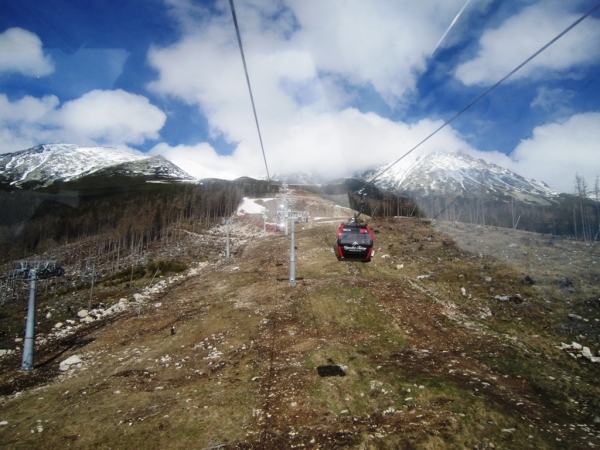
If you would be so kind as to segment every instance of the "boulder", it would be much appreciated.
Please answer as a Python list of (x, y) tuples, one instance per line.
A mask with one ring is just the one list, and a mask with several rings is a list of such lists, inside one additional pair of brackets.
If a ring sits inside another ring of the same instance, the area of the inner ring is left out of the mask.
[(139, 302), (143, 302), (145, 298), (142, 294), (138, 293), (134, 293), (133, 296), (134, 301)]
[(581, 359), (585, 358), (593, 363), (600, 363), (600, 357), (594, 356), (593, 355), (589, 347), (580, 344), (573, 341), (571, 345), (569, 345), (562, 342), (556, 348), (566, 351), (568, 355), (572, 357)]
[(103, 309), (95, 309), (91, 311), (90, 311), (89, 315), (95, 318), (99, 318), (103, 316), (105, 314), (105, 310)]
[(125, 298), (121, 298), (118, 303), (117, 303), (113, 305), (105, 311), (105, 314), (113, 314), (121, 311), (125, 311), (128, 307), (129, 301)]
[(78, 317), (80, 318), (84, 318), (88, 316), (88, 310), (86, 309), (81, 309), (77, 314)]
[(63, 326), (63, 323), (61, 322), (59, 322), (55, 324), (54, 328), (59, 329)]
[(65, 371), (69, 370), (70, 366), (81, 363), (82, 361), (79, 355), (73, 355), (65, 360), (64, 360), (60, 363), (59, 368), (61, 371)]
[(73, 355), (68, 358), (60, 363), (62, 365), (69, 365), (81, 363), (81, 357), (78, 355)]

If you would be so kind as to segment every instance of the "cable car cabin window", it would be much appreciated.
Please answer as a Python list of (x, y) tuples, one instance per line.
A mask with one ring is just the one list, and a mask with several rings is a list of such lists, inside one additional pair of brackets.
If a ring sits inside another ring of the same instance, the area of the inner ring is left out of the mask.
[(339, 261), (354, 261), (369, 262), (373, 254), (373, 236), (372, 232), (368, 226), (345, 225), (343, 223), (338, 230), (337, 242), (334, 246), (336, 256)]
[(357, 230), (355, 229), (350, 231), (342, 231), (341, 235), (339, 240), (341, 245), (347, 244), (351, 245), (354, 243), (361, 245), (371, 245), (371, 239), (367, 230), (361, 229)]

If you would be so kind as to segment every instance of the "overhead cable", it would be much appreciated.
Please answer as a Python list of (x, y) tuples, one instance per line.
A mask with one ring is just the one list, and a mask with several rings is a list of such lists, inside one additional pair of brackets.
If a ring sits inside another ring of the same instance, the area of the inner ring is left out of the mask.
[(431, 54), (433, 55), (436, 51), (449, 32), (456, 23), (470, 2), (472, 0), (467, 0), (466, 2), (455, 17), (442, 36), (439, 40)]
[(270, 183), (270, 177), (266, 157), (258, 119), (252, 92), (250, 80), (247, 67), (242, 44), (241, 37), (237, 20), (234, 5), (233, 0), (229, 0), (230, 5), (234, 24), (244, 69), (248, 87), (253, 110), (256, 125), (265, 166), (267, 174), (267, 179)]
[(369, 181), (369, 183), (373, 183), (378, 178), (390, 169), (396, 164), (432, 137), (479, 101), (497, 87), (528, 63), (553, 44), (573, 28), (600, 8), (600, 2), (591, 9), (542, 47), (529, 57), (496, 83), (481, 94), (434, 131), (382, 171)]

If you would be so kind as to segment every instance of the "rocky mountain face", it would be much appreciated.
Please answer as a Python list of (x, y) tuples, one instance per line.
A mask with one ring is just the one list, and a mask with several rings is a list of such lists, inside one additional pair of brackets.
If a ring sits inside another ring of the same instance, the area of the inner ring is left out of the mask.
[(131, 176), (133, 175), (138, 176), (153, 177), (160, 181), (161, 179), (168, 180), (192, 181), (196, 179), (162, 156), (157, 156), (147, 157), (143, 159), (131, 161), (99, 169), (95, 174), (99, 176), (105, 175), (106, 176)]
[[(494, 164), (459, 153), (431, 153), (426, 155), (411, 155), (388, 170), (373, 182), (379, 187), (394, 192), (400, 191), (421, 197), (426, 196), (437, 196), (446, 194), (468, 196), (477, 196), (483, 193), (497, 200), (508, 197), (524, 203), (543, 205), (548, 205), (554, 203), (560, 194), (552, 189), (542, 182), (527, 179), (509, 170)], [(368, 181), (384, 170), (388, 166), (383, 166), (370, 171), (357, 176)]]
[(150, 157), (144, 154), (120, 149), (104, 147), (82, 147), (70, 144), (45, 144), (26, 150), (0, 155), (0, 183), (8, 188), (31, 188), (51, 185), (54, 181), (72, 181), (93, 174), (102, 174), (107, 176), (120, 175), (155, 177), (159, 179), (184, 180), (195, 180), (190, 175), (172, 163), (160, 156)]

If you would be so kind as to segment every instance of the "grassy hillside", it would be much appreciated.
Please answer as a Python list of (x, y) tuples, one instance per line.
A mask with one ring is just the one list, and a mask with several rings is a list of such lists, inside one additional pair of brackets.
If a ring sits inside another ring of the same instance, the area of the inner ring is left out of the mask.
[[(275, 233), (263, 238), (259, 229), (239, 225), (234, 232), (233, 259), (224, 260), (217, 247), (203, 247), (201, 264), (190, 258), (188, 272), (178, 275), (165, 273), (163, 288), (147, 296), (139, 309), (131, 305), (126, 311), (79, 328), (73, 335), (49, 342), (39, 352), (34, 373), (19, 373), (20, 355), (0, 358), (0, 423), (0, 438), (5, 448), (110, 448), (129, 449), (224, 448), (482, 449), (495, 448), (590, 448), (600, 445), (599, 365), (555, 347), (575, 340), (596, 352), (600, 317), (597, 266), (600, 256), (598, 248), (562, 240), (549, 245), (545, 236), (488, 228), (447, 226), (443, 234), (437, 225), (409, 218), (374, 222), (376, 256), (369, 264), (336, 262), (332, 248), (336, 227), (347, 213), (310, 194), (295, 194), (296, 205), (310, 209), (315, 220), (299, 225), (296, 234), (297, 286), (288, 286), (289, 238)], [(104, 301), (108, 304), (140, 291), (151, 281), (148, 273), (128, 288), (118, 283)], [(60, 362), (76, 354), (82, 361), (60, 371)], [(42, 304), (48, 308), (62, 300), (59, 296)], [(509, 249), (512, 255), (502, 259), (502, 251)], [(567, 257), (568, 272), (560, 270)]]

